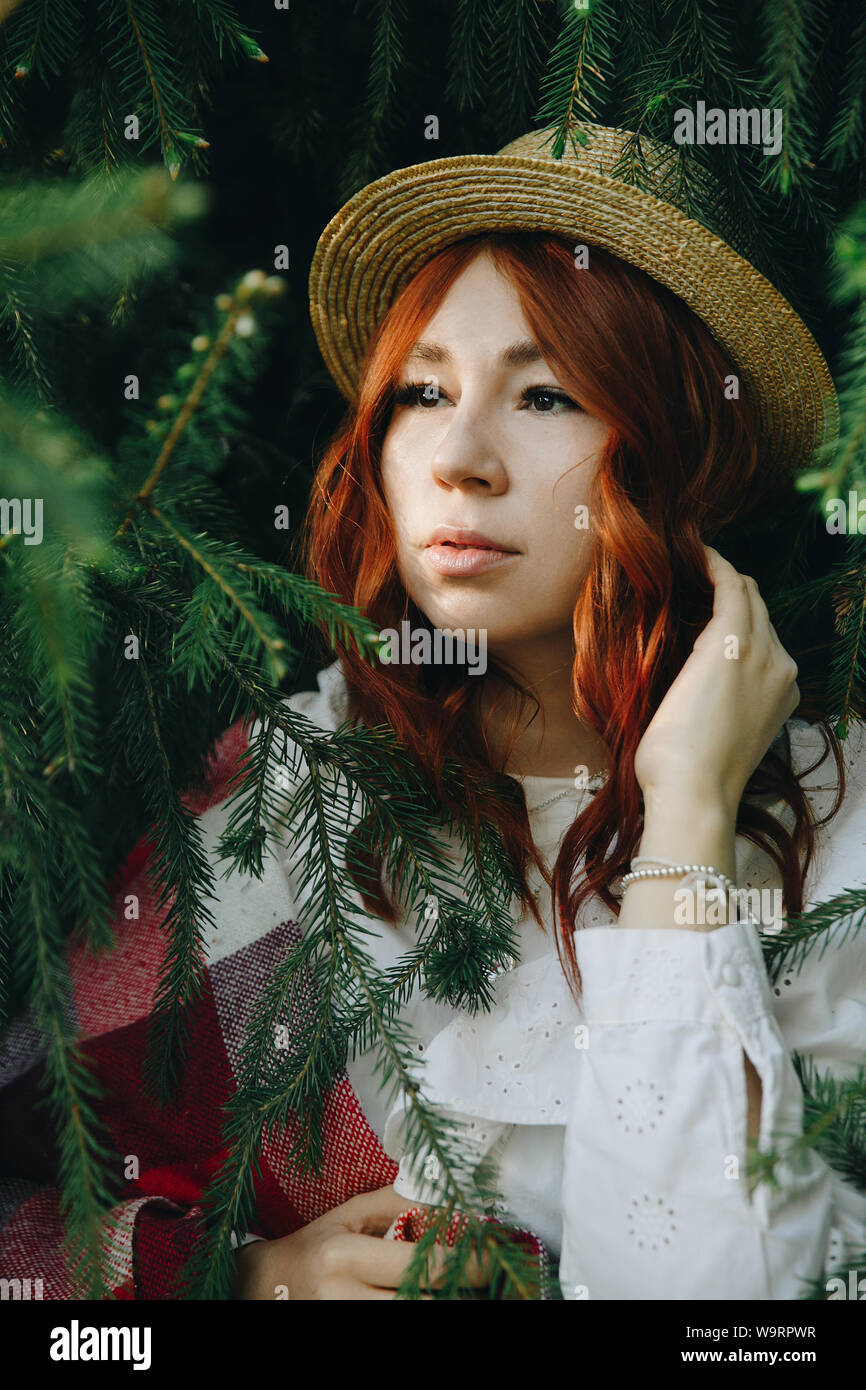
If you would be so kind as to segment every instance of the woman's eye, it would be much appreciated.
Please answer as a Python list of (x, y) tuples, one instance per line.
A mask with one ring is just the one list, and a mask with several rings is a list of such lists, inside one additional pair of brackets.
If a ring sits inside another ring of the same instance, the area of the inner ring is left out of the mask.
[[(526, 387), (521, 395), (521, 409), (537, 406), (531, 413), (558, 413), (554, 407), (561, 406), (567, 410), (581, 410), (580, 406), (563, 392), (554, 388), (536, 387)], [(395, 390), (394, 400), (396, 404), (426, 408), (434, 408), (445, 393), (433, 383), (417, 382), (407, 382)]]
[(531, 413), (556, 413), (553, 408), (557, 404), (563, 405), (566, 409), (579, 410), (581, 407), (563, 392), (553, 388), (535, 387), (529, 387), (524, 390), (521, 398), (527, 406), (537, 403), (541, 403), (541, 409)]
[(395, 403), (412, 406), (419, 405), (425, 408), (435, 407), (441, 395), (440, 389), (431, 383), (409, 382), (395, 390)]

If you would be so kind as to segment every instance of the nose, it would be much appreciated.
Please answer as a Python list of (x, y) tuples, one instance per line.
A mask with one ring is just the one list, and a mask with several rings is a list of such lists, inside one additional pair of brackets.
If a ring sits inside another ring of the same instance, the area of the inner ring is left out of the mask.
[(444, 488), (465, 488), (500, 493), (508, 488), (508, 476), (499, 443), (479, 412), (471, 414), (464, 401), (448, 411), (448, 424), (435, 449), (432, 461), (432, 470), (435, 481)]

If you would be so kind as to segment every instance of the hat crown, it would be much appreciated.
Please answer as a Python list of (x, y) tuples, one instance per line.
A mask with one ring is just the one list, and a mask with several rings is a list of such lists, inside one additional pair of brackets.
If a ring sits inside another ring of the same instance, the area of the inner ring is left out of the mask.
[(561, 158), (554, 158), (551, 152), (556, 130), (551, 127), (535, 129), (513, 140), (497, 151), (497, 155), (541, 159), (551, 164), (590, 169), (619, 183), (635, 187), (674, 207), (726, 241), (735, 251), (753, 264), (760, 264), (760, 252), (753, 238), (747, 234), (723, 185), (691, 155), (686, 165), (682, 147), (667, 144), (646, 135), (623, 129), (603, 126), (585, 120), (574, 120), (571, 126), (572, 138), (566, 137)]
[[(328, 223), (317, 244), (309, 276), (311, 319), (326, 363), (347, 401), (356, 402), (365, 357), (378, 329), (405, 286), (429, 259), (453, 243), (496, 233), (541, 233), (599, 248), (632, 265), (678, 296), (702, 320), (736, 369), (724, 379), (725, 390), (742, 391), (757, 409), (764, 464), (781, 473), (806, 464), (817, 446), (838, 435), (838, 404), (828, 367), (807, 326), (772, 282), (771, 268), (760, 269), (764, 254), (749, 243), (729, 193), (691, 151), (627, 130), (576, 120), (566, 132), (561, 158), (554, 158), (555, 126), (529, 131), (493, 153), (446, 156), (391, 171), (356, 192)], [(741, 171), (732, 169), (734, 190)]]

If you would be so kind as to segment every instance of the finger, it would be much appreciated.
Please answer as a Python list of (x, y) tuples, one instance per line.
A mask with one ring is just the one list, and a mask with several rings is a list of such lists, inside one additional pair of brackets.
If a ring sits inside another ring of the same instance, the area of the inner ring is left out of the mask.
[(715, 575), (737, 576), (745, 583), (750, 607), (753, 629), (764, 629), (775, 644), (787, 653), (770, 618), (768, 607), (754, 578), (738, 571), (713, 548), (705, 545), (709, 565), (715, 581)]
[(783, 645), (771, 620), (767, 605), (754, 578), (750, 576), (742, 576), (746, 583), (752, 614), (753, 636), (764, 638), (773, 648), (776, 655), (783, 654), (793, 660)]
[(356, 1279), (340, 1278), (333, 1278), (322, 1284), (319, 1299), (325, 1301), (388, 1300), (394, 1300), (396, 1296), (394, 1290), (373, 1286)]
[(778, 639), (769, 617), (769, 611), (754, 577), (738, 571), (717, 551), (705, 546), (715, 584), (717, 579), (723, 588), (729, 580), (733, 586), (734, 579), (745, 586), (753, 625), (764, 627)]
[(798, 668), (793, 658), (781, 642), (770, 618), (767, 606), (753, 577), (743, 575), (752, 611), (752, 633), (751, 642), (753, 649), (759, 648), (762, 643), (782, 678), (787, 683), (788, 707), (784, 718), (776, 731), (776, 735), (801, 704), (801, 693), (797, 684)]
[[(473, 1251), (466, 1261), (460, 1273), (459, 1282), (470, 1287), (485, 1287), (490, 1284), (493, 1271), (493, 1261), (489, 1251), (482, 1252), (480, 1256)], [(429, 1279), (430, 1287), (437, 1288), (442, 1286), (445, 1280), (445, 1269), (448, 1258), (448, 1251), (440, 1247), (434, 1249), (432, 1258), (428, 1267), (430, 1271)]]
[(753, 610), (745, 578), (718, 552), (711, 547), (704, 546), (714, 588), (713, 618), (722, 619), (726, 628), (726, 635), (730, 634), (745, 638), (752, 632)]
[[(365, 1280), (380, 1286), (395, 1288), (399, 1285), (414, 1255), (414, 1248), (411, 1242), (384, 1240), (375, 1237), (349, 1233), (339, 1244), (339, 1254), (334, 1257), (339, 1260), (341, 1274)], [(422, 1271), (419, 1283), (422, 1288), (436, 1288), (442, 1286), (447, 1255), (441, 1247), (434, 1248), (428, 1253), (426, 1271)], [(473, 1252), (459, 1276), (459, 1283), (473, 1287), (485, 1287), (490, 1281), (490, 1269), (489, 1258), (481, 1262)]]
[(342, 1223), (352, 1232), (371, 1236), (382, 1236), (398, 1215), (413, 1204), (404, 1197), (399, 1196), (391, 1185), (368, 1193), (360, 1194), (333, 1210), (333, 1215), (338, 1215)]
[[(720, 590), (729, 592), (730, 605), (726, 599), (719, 609), (725, 615), (723, 619), (726, 628), (730, 629), (733, 612), (742, 610), (744, 602), (748, 604), (749, 627), (740, 629), (740, 636), (748, 636), (751, 645), (766, 643), (776, 661), (785, 660), (791, 663), (791, 671), (788, 712), (780, 727), (794, 714), (801, 704), (802, 696), (797, 682), (798, 670), (793, 658), (781, 642), (770, 618), (767, 606), (753, 577), (741, 574), (711, 547), (705, 546), (708, 564), (716, 589), (714, 604), (714, 618), (717, 614), (716, 601), (719, 597)], [(735, 589), (740, 590), (735, 603)]]

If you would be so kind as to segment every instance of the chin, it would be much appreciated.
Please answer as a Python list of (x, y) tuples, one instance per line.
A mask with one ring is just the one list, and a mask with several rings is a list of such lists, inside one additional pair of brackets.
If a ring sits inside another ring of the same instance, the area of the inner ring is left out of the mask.
[(459, 597), (455, 595), (452, 602), (445, 604), (438, 598), (434, 599), (428, 596), (413, 600), (433, 625), (439, 628), (463, 628), (486, 632), (486, 639), (491, 648), (496, 640), (512, 641), (528, 634), (532, 629), (532, 622), (522, 621), (516, 626), (514, 620), (515, 602), (506, 600), (492, 602), (475, 595)]

